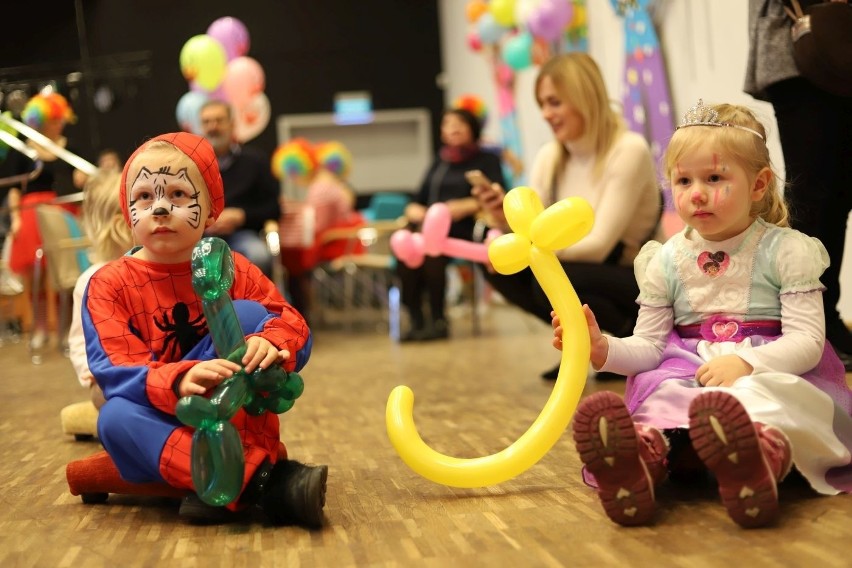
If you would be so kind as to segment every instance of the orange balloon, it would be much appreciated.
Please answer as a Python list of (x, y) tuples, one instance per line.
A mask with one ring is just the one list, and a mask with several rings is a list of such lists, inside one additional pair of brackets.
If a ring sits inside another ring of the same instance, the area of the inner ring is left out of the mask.
[(534, 38), (532, 49), (532, 61), (534, 65), (541, 65), (551, 58), (551, 50), (548, 42), (540, 38)]
[(488, 9), (487, 3), (483, 0), (470, 0), (466, 7), (466, 16), (469, 22), (472, 23), (476, 22)]

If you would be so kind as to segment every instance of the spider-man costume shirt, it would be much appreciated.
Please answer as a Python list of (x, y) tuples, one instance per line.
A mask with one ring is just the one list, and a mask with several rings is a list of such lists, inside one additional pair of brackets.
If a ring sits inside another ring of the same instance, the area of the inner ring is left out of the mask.
[[(181, 424), (173, 414), (178, 397), (174, 389), (175, 382), (198, 361), (217, 358), (207, 327), (200, 300), (192, 288), (190, 262), (161, 264), (125, 256), (106, 265), (91, 278), (81, 312), (89, 367), (107, 399), (98, 419), (98, 436), (115, 462), (123, 478), (133, 482), (165, 481), (174, 486), (191, 489), (190, 456), (192, 429)], [(234, 252), (235, 278), (229, 294), (233, 300), (246, 336), (260, 335), (277, 348), (289, 350), (291, 356), (283, 365), (289, 371), (300, 371), (309, 357), (312, 343), (311, 334), (303, 317), (286, 302), (272, 282), (243, 256)], [(278, 416), (271, 413), (251, 417), (241, 409), (231, 420), (242, 438), (246, 459), (245, 483), (249, 481), (256, 468), (265, 459), (276, 462), (280, 445)]]

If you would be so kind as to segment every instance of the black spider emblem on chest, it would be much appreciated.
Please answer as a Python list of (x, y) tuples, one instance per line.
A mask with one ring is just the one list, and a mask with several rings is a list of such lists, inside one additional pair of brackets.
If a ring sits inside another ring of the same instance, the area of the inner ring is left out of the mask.
[(167, 333), (163, 343), (163, 354), (170, 361), (176, 361), (183, 357), (196, 345), (207, 332), (207, 326), (203, 314), (190, 321), (190, 313), (187, 304), (179, 302), (172, 308), (171, 319), (167, 311), (163, 311), (161, 321), (154, 317), (154, 323), (162, 331)]

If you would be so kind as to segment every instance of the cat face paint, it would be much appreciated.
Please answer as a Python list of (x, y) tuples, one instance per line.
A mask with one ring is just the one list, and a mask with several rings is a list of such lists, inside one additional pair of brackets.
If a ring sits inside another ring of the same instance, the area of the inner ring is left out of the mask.
[(185, 220), (193, 228), (198, 228), (201, 222), (201, 204), (199, 200), (200, 193), (195, 187), (188, 174), (187, 168), (183, 168), (176, 172), (171, 172), (170, 167), (166, 166), (158, 171), (154, 172), (143, 166), (131, 186), (129, 206), (132, 226), (135, 226), (142, 215), (174, 215)]
[(206, 189), (193, 162), (180, 151), (144, 151), (134, 159), (134, 167), (140, 168), (129, 187), (128, 198), (128, 210), (135, 242), (143, 247), (137, 256), (150, 260), (167, 263), (181, 262), (190, 258), (192, 249), (201, 237), (210, 220)]

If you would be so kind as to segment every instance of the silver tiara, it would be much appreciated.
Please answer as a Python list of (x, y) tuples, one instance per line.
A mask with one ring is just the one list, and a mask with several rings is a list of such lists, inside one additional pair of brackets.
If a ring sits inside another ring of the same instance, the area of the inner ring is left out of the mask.
[(677, 129), (692, 126), (732, 127), (749, 132), (757, 136), (765, 142), (764, 136), (754, 129), (741, 125), (718, 121), (718, 112), (714, 109), (704, 105), (703, 100), (699, 99), (696, 105), (692, 107), (684, 114), (682, 122), (678, 125)]

